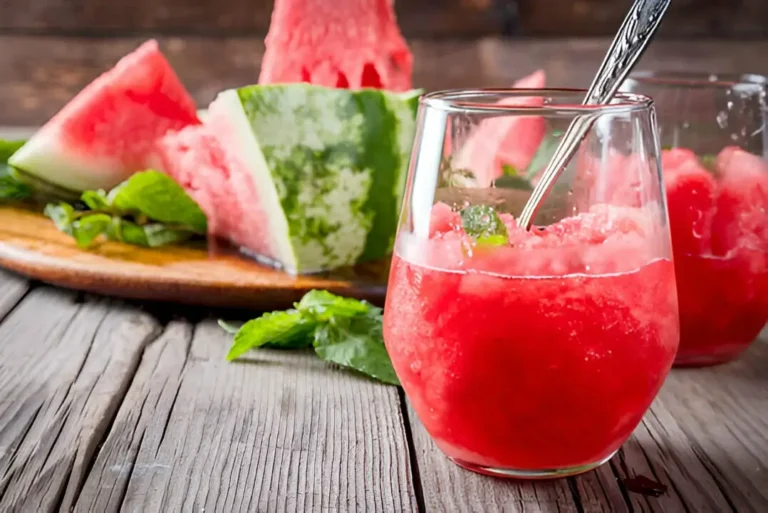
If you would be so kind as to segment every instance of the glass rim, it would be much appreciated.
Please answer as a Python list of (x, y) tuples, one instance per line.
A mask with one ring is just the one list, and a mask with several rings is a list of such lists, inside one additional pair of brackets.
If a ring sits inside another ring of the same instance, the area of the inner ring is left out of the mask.
[[(612, 99), (612, 103), (604, 105), (596, 104), (579, 104), (507, 105), (499, 103), (498, 100), (519, 97), (550, 98), (571, 96), (577, 101), (587, 95), (587, 89), (557, 88), (531, 89), (527, 88), (474, 88), (472, 89), (451, 89), (435, 91), (421, 96), (418, 102), (422, 105), (446, 112), (504, 113), (525, 115), (568, 114), (610, 114), (640, 111), (649, 111), (653, 105), (653, 100), (646, 95), (628, 92), (617, 92)], [(477, 101), (470, 98), (497, 96), (497, 101)]]
[(676, 87), (703, 88), (730, 88), (740, 85), (746, 85), (753, 86), (757, 85), (768, 86), (768, 76), (755, 73), (725, 73), (698, 71), (685, 71), (663, 70), (654, 71), (644, 70), (631, 73), (626, 79), (625, 83), (633, 81), (642, 84)]

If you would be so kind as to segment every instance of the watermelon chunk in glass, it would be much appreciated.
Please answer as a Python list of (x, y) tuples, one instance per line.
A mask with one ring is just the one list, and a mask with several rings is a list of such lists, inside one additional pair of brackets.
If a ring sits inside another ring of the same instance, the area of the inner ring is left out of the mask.
[(305, 82), (328, 87), (357, 89), (362, 88), (375, 88), (402, 92), (412, 89), (412, 56), (398, 26), (391, 0), (276, 0), (266, 41), (266, 49), (261, 65), (260, 84)]
[[(509, 166), (517, 172), (526, 170), (543, 140), (545, 133), (545, 120), (539, 116), (503, 116), (483, 120), (460, 149), (455, 164), (457, 168), (470, 170), (474, 176), (478, 187), (488, 187), (497, 179), (504, 175), (505, 167)], [(520, 89), (540, 89), (545, 87), (546, 75), (541, 69), (516, 82), (512, 87)], [(499, 101), (500, 105), (525, 107), (543, 105), (543, 97), (512, 97)]]
[(768, 251), (768, 161), (736, 147), (727, 147), (720, 152), (715, 161), (715, 168), (720, 176), (720, 188), (716, 200), (716, 211), (712, 224), (712, 248), (715, 255), (725, 255), (737, 247)]
[(702, 166), (694, 153), (686, 149), (678, 148), (662, 152), (662, 166), (666, 187), (671, 236), (676, 257), (684, 255), (697, 255), (710, 252), (710, 227), (714, 213), (714, 206), (717, 184), (712, 175)]
[(9, 164), (23, 172), (68, 190), (110, 189), (137, 171), (147, 168), (154, 155), (156, 141), (170, 130), (176, 130), (199, 123), (194, 102), (159, 49), (156, 41), (150, 40), (120, 60), (114, 67), (97, 78), (84, 89), (47, 123), (17, 152), (9, 160)]

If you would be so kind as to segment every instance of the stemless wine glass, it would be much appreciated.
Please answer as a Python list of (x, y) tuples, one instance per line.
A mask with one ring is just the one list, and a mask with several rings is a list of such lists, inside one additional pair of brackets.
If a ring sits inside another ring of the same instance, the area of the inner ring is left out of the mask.
[[(667, 376), (678, 346), (679, 328), (673, 262), (659, 167), (659, 150), (651, 99), (640, 95), (620, 94), (607, 106), (581, 106), (585, 90), (477, 90), (439, 92), (423, 96), (385, 307), (384, 340), (398, 376), (419, 418), (442, 451), (458, 464), (474, 471), (504, 477), (540, 478), (570, 475), (590, 470), (609, 459), (637, 426)], [(594, 123), (577, 154), (540, 209), (531, 231), (522, 230), (515, 222), (564, 130), (576, 116), (589, 116)]]
[(768, 78), (756, 75), (740, 75), (736, 76), (688, 73), (644, 73), (633, 74), (623, 85), (623, 89), (652, 96), (658, 111), (660, 136), (663, 148), (662, 159), (668, 202), (681, 317), (681, 340), (676, 365), (707, 365), (731, 360), (742, 353), (756, 338), (768, 319), (768, 159), (768, 111), (766, 96)]

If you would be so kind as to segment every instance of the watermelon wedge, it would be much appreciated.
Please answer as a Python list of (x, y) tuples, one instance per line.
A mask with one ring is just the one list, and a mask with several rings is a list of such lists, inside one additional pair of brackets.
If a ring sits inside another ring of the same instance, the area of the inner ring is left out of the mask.
[(83, 90), (11, 157), (9, 164), (24, 173), (69, 190), (109, 189), (118, 184), (135, 172), (147, 168), (154, 152), (157, 139), (169, 131), (199, 123), (194, 102), (158, 48), (157, 41), (151, 40), (120, 60), (114, 67), (97, 78)]
[(252, 257), (293, 274), (317, 272), (383, 257), (391, 253), (415, 128), (415, 114), (419, 92), (396, 93), (370, 89), (353, 91), (302, 84), (277, 84), (252, 86), (222, 92), (210, 106), (205, 124), (166, 135), (160, 142), (162, 169), (181, 184), (207, 215), (211, 234), (230, 241)]
[[(507, 116), (487, 119), (481, 122), (459, 151), (455, 164), (457, 168), (470, 170), (473, 174), (478, 187), (488, 187), (508, 170), (518, 174), (524, 172), (531, 162), (545, 136), (545, 120), (539, 116)], [(540, 70), (514, 83), (513, 87), (521, 89), (540, 89), (545, 87), (546, 75)], [(539, 97), (517, 97), (503, 100), (498, 104), (512, 106), (535, 106), (543, 104), (543, 99)]]
[(377, 88), (395, 91), (411, 90), (412, 56), (397, 24), (392, 0), (276, 0), (266, 41), (266, 49), (261, 65), (260, 84), (305, 82), (328, 87), (357, 89), (362, 88)]

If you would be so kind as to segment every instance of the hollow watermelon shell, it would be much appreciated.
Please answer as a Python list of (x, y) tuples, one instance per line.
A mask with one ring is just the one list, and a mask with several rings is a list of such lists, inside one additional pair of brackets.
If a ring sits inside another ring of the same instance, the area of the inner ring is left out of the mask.
[(372, 88), (403, 92), (412, 89), (412, 56), (397, 24), (391, 0), (276, 0), (268, 34), (265, 41), (266, 49), (261, 65), (259, 84), (290, 83), (304, 82), (328, 87), (353, 89)]
[[(525, 171), (531, 162), (545, 136), (545, 120), (540, 116), (507, 116), (487, 119), (481, 122), (460, 150), (455, 163), (457, 168), (467, 169), (472, 172), (479, 187), (489, 187), (494, 180), (504, 175), (505, 168), (509, 166), (517, 172)], [(545, 87), (546, 74), (540, 70), (517, 81), (512, 87), (520, 89), (540, 89)], [(543, 104), (543, 97), (516, 97), (503, 100), (498, 104), (510, 106), (537, 106)]]
[(120, 60), (114, 67), (97, 78), (83, 90), (11, 157), (9, 164), (26, 173), (69, 190), (110, 189), (137, 171), (145, 169), (152, 159), (157, 139), (170, 131), (199, 123), (194, 102), (159, 49), (156, 41), (151, 40)]

